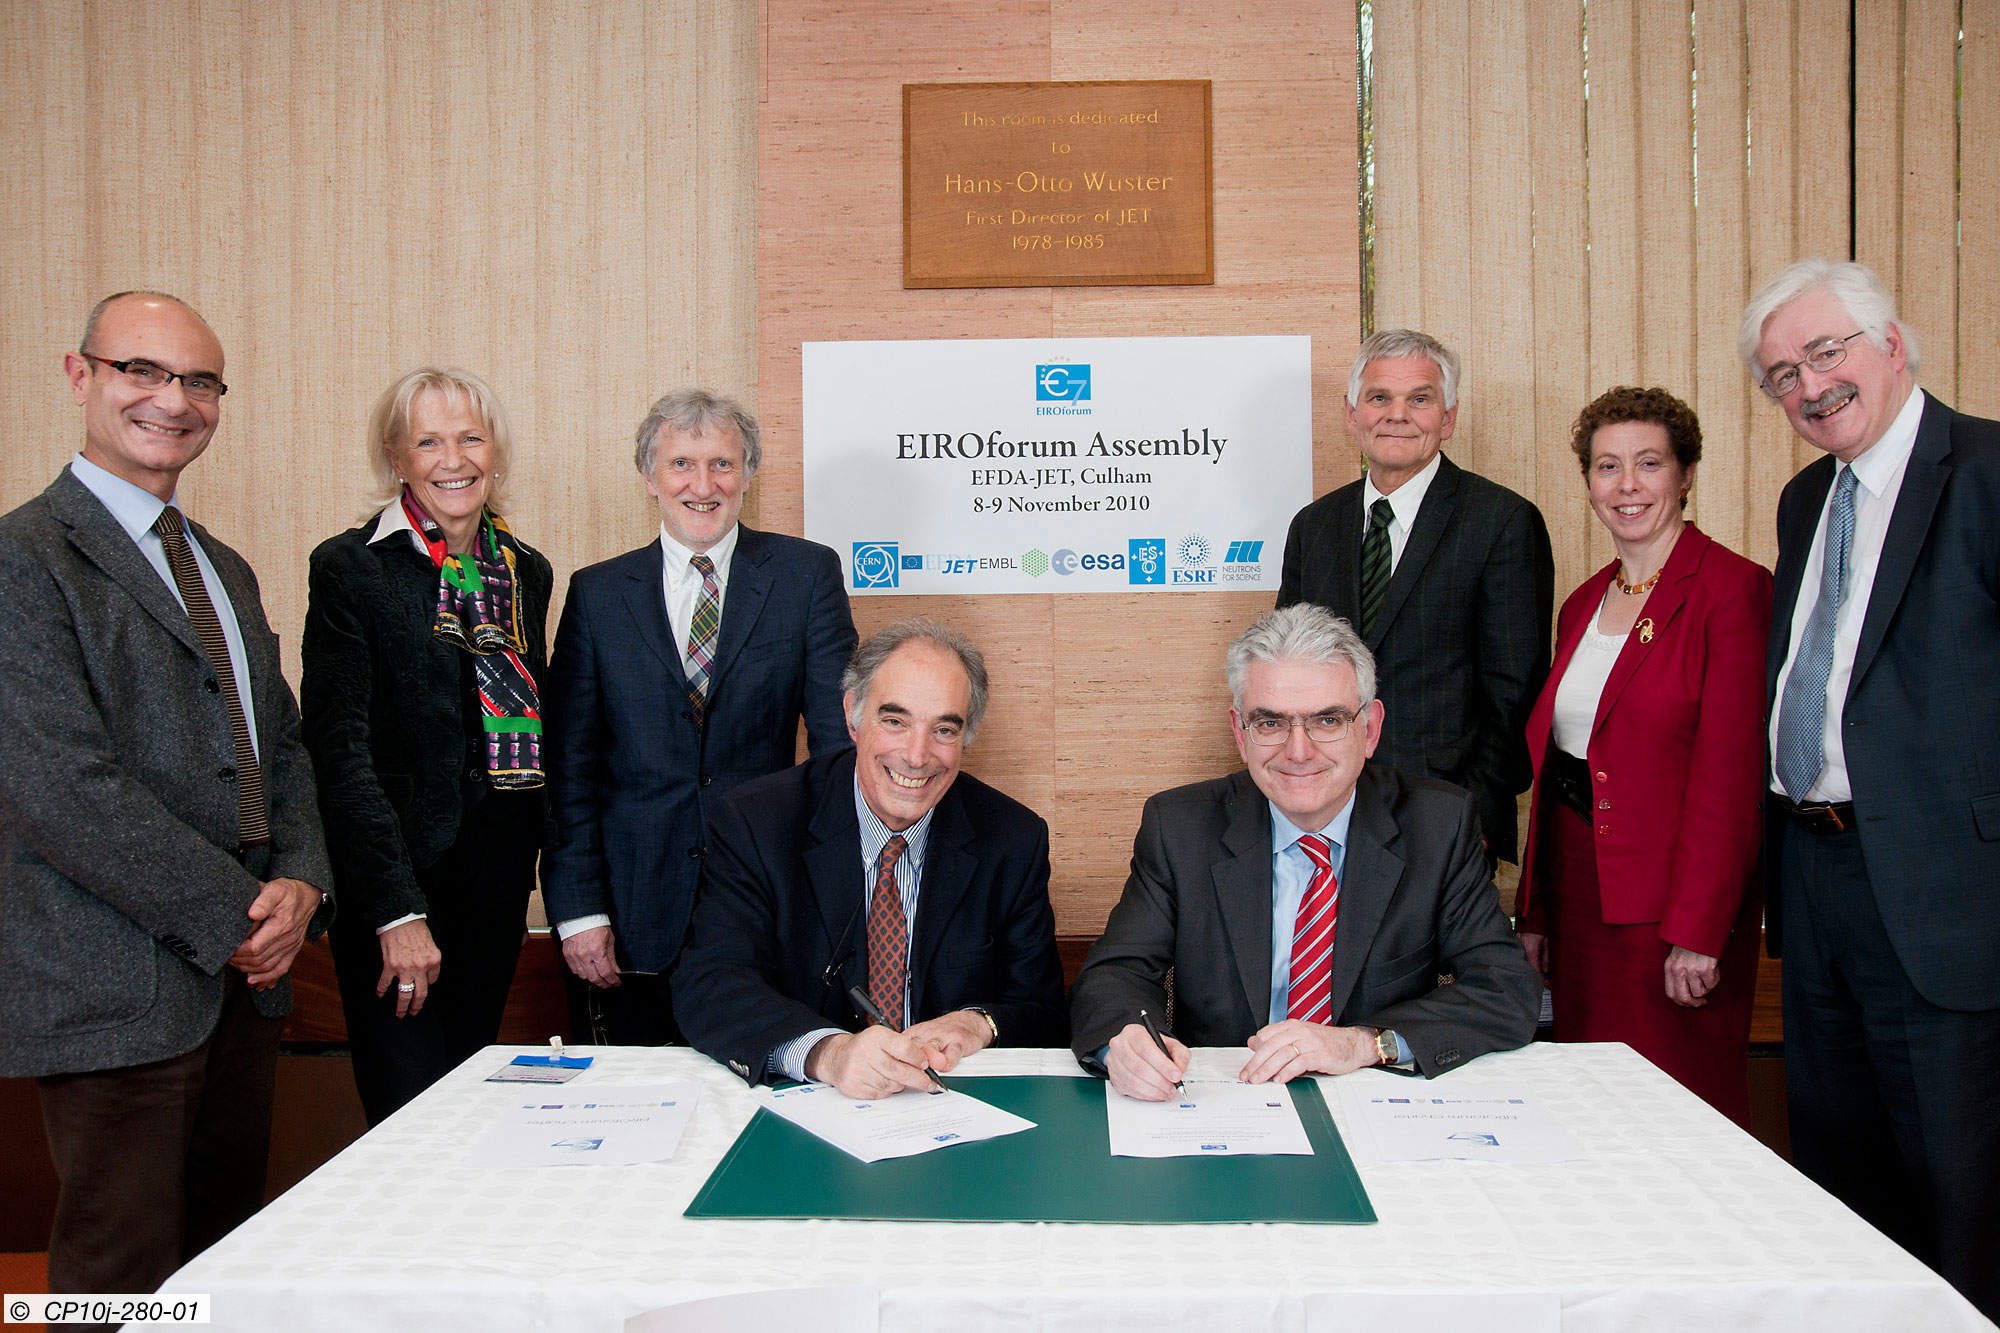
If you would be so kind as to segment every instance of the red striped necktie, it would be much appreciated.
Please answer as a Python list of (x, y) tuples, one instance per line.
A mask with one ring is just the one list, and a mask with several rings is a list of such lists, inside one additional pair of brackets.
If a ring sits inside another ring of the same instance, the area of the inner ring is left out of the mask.
[(1320, 1024), (1331, 1024), (1331, 962), (1338, 912), (1338, 883), (1331, 864), (1329, 841), (1316, 834), (1302, 834), (1297, 843), (1316, 869), (1298, 910), (1294, 934), (1287, 1017)]

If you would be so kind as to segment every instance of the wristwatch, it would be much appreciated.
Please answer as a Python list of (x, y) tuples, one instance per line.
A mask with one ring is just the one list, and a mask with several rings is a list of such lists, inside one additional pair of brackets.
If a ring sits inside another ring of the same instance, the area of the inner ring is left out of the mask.
[(1379, 1064), (1386, 1066), (1394, 1066), (1400, 1062), (1400, 1051), (1397, 1036), (1393, 1030), (1385, 1029), (1374, 1029), (1374, 1040)]

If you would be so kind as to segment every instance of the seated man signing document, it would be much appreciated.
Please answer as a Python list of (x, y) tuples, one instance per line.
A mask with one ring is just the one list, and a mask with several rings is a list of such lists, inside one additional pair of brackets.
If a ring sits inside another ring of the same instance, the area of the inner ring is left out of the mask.
[(1307, 1073), (1339, 1074), (1377, 1064), (1404, 1065), (1430, 1077), (1489, 1051), (1517, 1048), (1533, 1037), (1542, 986), (1500, 911), (1471, 794), (1439, 780), (1406, 776), (1370, 763), (1384, 720), (1371, 654), (1349, 625), (1314, 604), (1298, 604), (1266, 614), (1231, 645), (1227, 657), (1233, 726), (1246, 771), (1157, 794), (1145, 806), (1128, 882), (1071, 993), (1074, 1048), (1081, 1063), (1128, 1096), (1155, 1101), (1171, 1097), (1189, 1062), (1188, 1046), (1169, 1034), (1164, 1055), (1138, 1017), (1143, 1008), (1166, 1026), (1166, 972), (1174, 969), (1173, 1032), (1193, 1046), (1249, 1045), (1243, 1080), (1284, 1082)]
[[(986, 708), (987, 676), (980, 652), (955, 631), (934, 621), (906, 619), (861, 643), (843, 678), (843, 701), (855, 747), (743, 785), (718, 804), (710, 818), (707, 856), (689, 942), (672, 980), (678, 1014), (692, 1045), (753, 1083), (791, 1078), (827, 1082), (853, 1098), (931, 1087), (930, 1075), (989, 1045), (1060, 1046), (1067, 1034), (1050, 901), (1048, 828), (1036, 813), (958, 769)], [(848, 988), (860, 987), (887, 1024), (864, 1026)]]

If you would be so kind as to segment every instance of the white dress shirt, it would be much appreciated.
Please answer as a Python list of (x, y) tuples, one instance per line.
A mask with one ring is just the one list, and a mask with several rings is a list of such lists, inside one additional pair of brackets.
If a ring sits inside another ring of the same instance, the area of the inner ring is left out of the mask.
[(1386, 497), (1376, 488), (1371, 474), (1364, 476), (1362, 528), (1364, 544), (1372, 519), (1372, 511), (1376, 501), (1385, 497), (1389, 500), (1394, 516), (1388, 527), (1391, 555), (1390, 567), (1392, 575), (1399, 562), (1424, 499), (1439, 470), (1442, 456), (1441, 451), (1418, 473)]
[[(72, 459), (71, 472), (101, 502), (132, 539), (179, 604), (186, 610), (159, 535), (151, 529), (169, 503), (178, 510), (178, 496), (164, 502), (144, 489), (96, 465), (79, 453)], [(254, 754), (261, 764), (261, 750), (245, 646), (233, 603), (191, 526), (184, 532), (220, 625)]]
[(1553, 706), (1552, 739), (1560, 751), (1579, 759), (1588, 759), (1587, 748), (1607, 680), (1629, 637), (1629, 633), (1612, 636), (1597, 629), (1603, 602), (1597, 611), (1593, 613), (1559, 683)]
[[(1846, 594), (1836, 621), (1823, 739), (1826, 768), (1802, 799), (1809, 802), (1844, 802), (1852, 799), (1852, 789), (1845, 762), (1841, 722), (1859, 640), (1887, 532), (1913, 449), (1924, 402), (1923, 392), (1913, 387), (1910, 396), (1881, 438), (1850, 465), (1856, 479), (1854, 529)], [(1776, 776), (1777, 731), (1784, 693), (1805, 628), (1821, 590), (1827, 519), (1839, 477), (1836, 470), (1834, 486), (1829, 486), (1807, 557), (1793, 611), (1785, 663), (1778, 676), (1768, 736), (1773, 762), (1770, 771), (1770, 790), (1785, 794)]]
[[(671, 632), (684, 672), (692, 670), (688, 643), (693, 620), (700, 598), (704, 579), (690, 564), (695, 553), (674, 540), (663, 522), (659, 531), (663, 555), (662, 592)], [(733, 524), (727, 533), (705, 553), (711, 561), (718, 587), (718, 614), (725, 605), (731, 565), (741, 529), (739, 524)], [(557, 923), (554, 930), (561, 941), (583, 931), (611, 925), (609, 914), (595, 913)]]

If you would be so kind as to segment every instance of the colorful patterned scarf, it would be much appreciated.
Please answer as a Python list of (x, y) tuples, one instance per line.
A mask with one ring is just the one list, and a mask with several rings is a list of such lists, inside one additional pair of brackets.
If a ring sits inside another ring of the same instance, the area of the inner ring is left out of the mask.
[(404, 488), (401, 504), (440, 573), (439, 594), (433, 631), (436, 638), (472, 654), (485, 739), (487, 774), (495, 789), (540, 787), (545, 782), (540, 754), (543, 725), (536, 683), (521, 654), (526, 649), (515, 590), (518, 545), (504, 520), (489, 510), (484, 513), (469, 556), (449, 553), (442, 528)]

